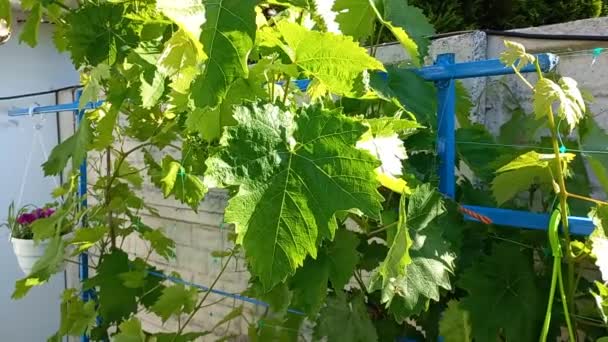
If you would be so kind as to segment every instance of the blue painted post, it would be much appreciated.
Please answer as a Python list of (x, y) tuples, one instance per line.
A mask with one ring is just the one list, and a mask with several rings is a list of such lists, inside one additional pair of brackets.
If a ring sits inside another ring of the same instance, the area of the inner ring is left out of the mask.
[[(437, 88), (438, 104), (438, 133), (437, 148), (440, 161), (439, 172), (440, 179), (439, 190), (446, 196), (453, 199), (455, 198), (455, 188), (456, 183), (455, 178), (455, 121), (456, 99), (456, 91), (454, 79), (447, 79), (434, 82)], [(444, 67), (455, 64), (455, 54), (443, 54), (438, 56), (435, 65), (437, 66)]]
[[(85, 158), (80, 166), (80, 169), (78, 195), (82, 200), (81, 205), (81, 209), (86, 209), (88, 205), (87, 200), (87, 159), (85, 155)], [(79, 275), (81, 283), (89, 277), (88, 253), (84, 252), (79, 255), (80, 266)], [(84, 117), (85, 111), (86, 110), (82, 109), (75, 112), (77, 126), (79, 126)], [(90, 291), (82, 291), (81, 297), (84, 302), (91, 300), (91, 295)], [(87, 216), (83, 216), (80, 229), (83, 229), (87, 227)], [(76, 94), (76, 99), (75, 103), (79, 103), (79, 101), (82, 91), (78, 90)], [(81, 342), (89, 342), (89, 337), (86, 335), (81, 335)]]

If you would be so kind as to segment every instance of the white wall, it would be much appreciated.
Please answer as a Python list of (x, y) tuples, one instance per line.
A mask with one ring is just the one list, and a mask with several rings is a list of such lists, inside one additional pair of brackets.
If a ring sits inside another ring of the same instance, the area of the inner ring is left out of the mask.
[[(51, 199), (49, 194), (54, 186), (52, 178), (44, 178), (40, 165), (45, 161), (41, 146), (36, 142), (32, 150), (32, 139), (36, 130), (34, 126), (38, 123), (43, 126), (39, 131), (48, 154), (58, 140), (56, 115), (52, 114), (41, 117), (20, 117), (10, 122), (6, 111), (13, 107), (29, 107), (37, 102), (42, 105), (56, 104), (55, 94), (0, 102), (0, 220), (5, 221), (6, 209), (11, 201), (18, 200), (22, 174), (27, 171), (23, 202), (40, 205)], [(44, 341), (58, 329), (59, 317), (59, 297), (64, 287), (65, 277), (61, 274), (52, 279), (50, 283), (42, 287), (33, 289), (26, 298), (16, 302), (10, 299), (15, 280), (23, 276), (17, 264), (8, 239), (7, 229), (0, 229), (0, 340), (5, 341), (34, 342)], [(79, 78), (67, 56), (58, 55), (52, 44), (50, 25), (41, 24), (40, 45), (34, 49), (18, 44), (18, 32), (14, 34), (9, 42), (0, 46), (0, 97), (47, 90), (78, 84)], [(29, 170), (25, 170), (25, 166), (29, 152), (33, 153)], [(14, 27), (19, 31), (21, 24)]]

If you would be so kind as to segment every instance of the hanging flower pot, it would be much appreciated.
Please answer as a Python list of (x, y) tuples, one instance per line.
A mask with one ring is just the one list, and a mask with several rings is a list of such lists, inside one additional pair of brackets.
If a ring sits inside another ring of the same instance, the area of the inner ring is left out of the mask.
[(10, 229), (11, 233), (11, 243), (18, 263), (22, 271), (27, 275), (31, 273), (34, 266), (39, 259), (43, 257), (51, 241), (51, 237), (46, 238), (39, 241), (34, 240), (34, 222), (42, 223), (44, 218), (48, 224), (52, 225), (51, 232), (55, 232), (59, 230), (63, 240), (67, 241), (73, 237), (70, 229), (66, 229), (60, 224), (61, 220), (49, 220), (55, 213), (55, 209), (48, 207), (29, 210), (30, 206), (22, 207), (15, 216), (13, 203), (11, 204), (7, 221), (4, 225)]

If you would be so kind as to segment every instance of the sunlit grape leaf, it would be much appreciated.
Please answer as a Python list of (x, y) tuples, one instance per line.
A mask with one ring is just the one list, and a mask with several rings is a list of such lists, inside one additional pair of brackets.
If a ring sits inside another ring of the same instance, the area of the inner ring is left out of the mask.
[(592, 245), (592, 253), (596, 259), (595, 263), (600, 270), (604, 282), (608, 282), (608, 239), (607, 235), (608, 231), (608, 206), (603, 205), (599, 205), (590, 211), (589, 216), (592, 220), (595, 226), (595, 231), (591, 234), (590, 238)]
[(571, 131), (575, 128), (579, 121), (583, 118), (586, 108), (580, 92), (577, 87), (577, 82), (570, 78), (565, 77), (560, 79), (559, 85), (547, 78), (540, 79), (535, 87), (533, 100), (535, 113), (538, 118), (546, 116), (549, 112), (555, 102), (559, 103), (557, 114), (561, 118), (565, 119)]
[(389, 250), (384, 261), (382, 261), (379, 267), (372, 275), (369, 286), (370, 290), (383, 289), (388, 286), (391, 281), (395, 281), (397, 277), (405, 276), (407, 267), (412, 261), (409, 250), (412, 245), (412, 241), (410, 237), (407, 224), (406, 198), (403, 194), (400, 199), (399, 210), (399, 220), (394, 228), (395, 232), (392, 235), (392, 241), (388, 241), (389, 246)]
[(53, 148), (47, 161), (42, 166), (45, 176), (57, 175), (63, 171), (70, 159), (72, 160), (72, 170), (77, 170), (82, 162), (83, 162), (86, 155), (87, 149), (91, 143), (93, 138), (90, 125), (88, 118), (84, 116), (80, 123), (76, 132), (71, 136)]
[(105, 325), (120, 322), (137, 312), (138, 307), (136, 297), (138, 290), (127, 287), (120, 275), (130, 271), (129, 258), (127, 254), (121, 250), (115, 249), (110, 253), (104, 254), (99, 263), (96, 274), (84, 282), (84, 290), (89, 289), (96, 288), (98, 303), (98, 311)]
[(61, 315), (59, 331), (58, 331), (57, 336), (82, 336), (86, 331), (94, 326), (96, 322), (95, 301), (83, 302), (78, 292), (74, 289), (68, 289), (64, 291), (60, 308)]
[(370, 154), (355, 148), (356, 142), (367, 129), (361, 124), (336, 112), (326, 111), (317, 106), (300, 109), (297, 115), (283, 111), (273, 105), (255, 105), (236, 107), (235, 117), (239, 125), (227, 128), (221, 141), (221, 149), (207, 161), (206, 180), (230, 186), (239, 185), (239, 189), (229, 201), (225, 216), (226, 222), (234, 223), (238, 237), (237, 242), (244, 245), (253, 275), (259, 277), (265, 289), (270, 289), (296, 270), (308, 255), (317, 257), (317, 244), (324, 239), (332, 239), (336, 228), (334, 215), (337, 211), (352, 210), (375, 218), (379, 217), (381, 197), (378, 192), (374, 174), (377, 162)]
[[(435, 33), (434, 28), (419, 8), (409, 5), (406, 1), (394, 0), (383, 0), (384, 13), (379, 11), (377, 6), (373, 5), (374, 12), (382, 24), (389, 29), (406, 50), (415, 66), (420, 66), (423, 59), (428, 52), (428, 48), (430, 41), (428, 37)], [(369, 4), (374, 4), (371, 0)]]
[(120, 112), (120, 108), (122, 104), (122, 100), (118, 103), (111, 103), (109, 109), (107, 105), (110, 102), (107, 102), (96, 110), (100, 114), (98, 119), (95, 123), (95, 130), (96, 134), (91, 144), (91, 148), (100, 151), (105, 149), (114, 142), (114, 129), (116, 126)]
[(192, 87), (193, 98), (197, 107), (202, 108), (209, 107), (214, 108), (224, 99), (231, 84), (238, 78), (247, 78), (248, 72), (247, 59), (254, 42), (256, 29), (255, 16), (255, 7), (259, 0), (208, 0), (204, 2), (207, 20), (203, 26), (201, 41), (208, 58), (202, 74), (197, 77)]
[(146, 337), (142, 329), (141, 323), (138, 318), (133, 317), (123, 322), (119, 326), (119, 333), (113, 336), (112, 341), (117, 342), (146, 342)]
[(309, 76), (317, 82), (319, 86), (336, 95), (355, 96), (360, 96), (364, 94), (363, 73), (368, 70), (384, 70), (382, 63), (372, 57), (360, 46), (349, 37), (334, 34), (315, 31), (310, 31), (303, 27), (293, 23), (280, 22), (277, 27), (286, 43), (285, 51), (293, 62)]
[(140, 76), (141, 85), (140, 88), (140, 94), (142, 101), (142, 108), (149, 109), (156, 105), (162, 96), (165, 89), (165, 78), (163, 74), (156, 70), (148, 76), (147, 72), (142, 73)]
[(173, 194), (175, 198), (195, 209), (197, 208), (207, 192), (207, 188), (199, 177), (190, 173), (177, 161), (169, 155), (166, 155), (162, 163), (162, 177), (160, 180), (164, 196), (167, 197)]
[(336, 21), (339, 24), (340, 30), (343, 34), (352, 36), (356, 41), (365, 42), (373, 33), (375, 20), (376, 20), (374, 12), (369, 2), (371, 0), (336, 0), (333, 5), (333, 11), (337, 12)]
[(108, 228), (104, 226), (99, 226), (95, 227), (76, 229), (73, 238), (67, 242), (71, 245), (75, 245), (77, 247), (73, 253), (75, 255), (89, 249), (100, 241), (105, 237), (108, 232)]
[(442, 317), (439, 323), (439, 329), (441, 337), (447, 342), (469, 342), (473, 340), (470, 321), (468, 312), (462, 309), (460, 303), (455, 300), (451, 300), (447, 305), (447, 309), (443, 312)]
[[(528, 190), (532, 184), (543, 185), (552, 184), (553, 180), (557, 175), (557, 162), (554, 154), (540, 154), (534, 151), (532, 151), (519, 156), (509, 163), (503, 166), (496, 171), (497, 175), (492, 182), (492, 190), (498, 204), (500, 205), (511, 199), (519, 193)], [(570, 162), (574, 159), (575, 155), (570, 153), (562, 153), (560, 155), (564, 170), (566, 170)], [(566, 175), (570, 174), (566, 171)]]
[(156, 6), (159, 11), (169, 18), (188, 34), (193, 41), (198, 42), (201, 35), (201, 27), (205, 21), (205, 9), (200, 0), (156, 0)]
[(364, 136), (357, 144), (358, 148), (368, 151), (378, 159), (382, 164), (376, 170), (378, 181), (384, 186), (398, 193), (408, 193), (410, 190), (405, 181), (401, 177), (403, 174), (403, 168), (402, 161), (408, 158), (403, 142), (396, 133), (390, 136), (375, 136), (372, 134)]
[(35, 47), (38, 42), (39, 30), (42, 19), (42, 9), (41, 4), (38, 3), (32, 7), (30, 12), (20, 34), (19, 39), (20, 42), (24, 42), (31, 47)]
[(375, 328), (371, 320), (362, 294), (358, 294), (348, 301), (344, 293), (336, 296), (332, 296), (327, 298), (326, 306), (322, 309), (313, 332), (313, 336), (315, 340), (321, 340), (325, 337), (327, 342), (351, 341), (352, 342), (373, 342), (378, 340)]
[(102, 82), (110, 77), (110, 66), (105, 63), (100, 63), (91, 70), (88, 76), (88, 79), (80, 97), (79, 102), (79, 108), (83, 108), (87, 103), (97, 101), (102, 93)]
[(164, 50), (159, 57), (156, 65), (160, 73), (165, 76), (170, 78), (172, 81), (171, 87), (177, 91), (184, 93), (189, 89), (190, 85), (194, 78), (198, 73), (199, 65), (205, 57), (202, 47), (198, 41), (193, 41), (184, 30), (178, 30), (165, 44)]
[(165, 323), (171, 316), (185, 313), (191, 313), (196, 306), (198, 297), (198, 290), (195, 288), (187, 288), (183, 285), (177, 284), (164, 289), (161, 296), (150, 310), (160, 317)]
[(291, 287), (294, 292), (294, 298), (292, 304), (295, 309), (303, 310), (310, 317), (316, 317), (326, 299), (328, 287), (328, 282), (331, 282), (333, 288), (337, 290), (342, 290), (352, 276), (355, 267), (359, 261), (361, 255), (357, 252), (356, 248), (360, 241), (355, 234), (345, 229), (339, 229), (336, 233), (334, 241), (325, 248), (320, 249), (316, 260), (309, 257), (306, 260), (303, 267), (299, 268), (293, 278)]
[(515, 68), (519, 71), (524, 67), (531, 63), (534, 63), (536, 59), (535, 56), (527, 53), (525, 47), (521, 44), (517, 42), (512, 41), (504, 40), (504, 43), (506, 50), (500, 54), (500, 61), (507, 66), (511, 66)]
[(591, 291), (596, 303), (598, 310), (602, 317), (604, 323), (608, 323), (608, 287), (601, 282), (595, 281), (596, 289), (597, 287), (597, 292)]
[(469, 295), (461, 300), (459, 307), (469, 313), (473, 336), (476, 341), (495, 341), (500, 335), (509, 341), (531, 341), (537, 338), (540, 334), (544, 312), (545, 296), (537, 285), (537, 281), (533, 268), (533, 257), (515, 244), (495, 244), (491, 255), (475, 260), (470, 268), (464, 271), (457, 285), (467, 291)]
[(12, 12), (10, 0), (0, 0), (0, 23), (3, 19), (5, 23), (10, 30), (12, 23)]
[(36, 261), (29, 275), (19, 280), (15, 284), (15, 288), (11, 298), (16, 299), (21, 299), (26, 295), (32, 287), (45, 284), (51, 277), (54, 274), (60, 270), (64, 262), (65, 251), (64, 253), (65, 243), (61, 237), (57, 236), (50, 240), (41, 258)]

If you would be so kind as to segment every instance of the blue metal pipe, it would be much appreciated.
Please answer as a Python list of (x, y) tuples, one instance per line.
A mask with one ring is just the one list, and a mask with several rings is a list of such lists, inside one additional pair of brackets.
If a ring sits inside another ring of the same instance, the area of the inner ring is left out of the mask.
[[(456, 173), (455, 160), (456, 153), (455, 146), (455, 126), (456, 94), (455, 81), (451, 79), (434, 82), (437, 88), (438, 106), (438, 128), (437, 151), (440, 161), (439, 171), (440, 181), (439, 188), (440, 192), (450, 198), (455, 199), (456, 184), (455, 173)], [(455, 63), (455, 54), (443, 54), (438, 56), (436, 63), (438, 67), (445, 68), (449, 67)]]
[[(540, 230), (547, 230), (550, 219), (550, 214), (535, 213), (524, 211), (468, 205), (463, 205), (463, 207), (490, 218), (495, 225)], [(591, 219), (588, 218), (569, 216), (569, 225), (570, 233), (576, 235), (585, 236), (591, 234), (595, 227)], [(466, 220), (479, 222), (475, 218), (465, 215)]]
[[(72, 111), (77, 112), (81, 110), (86, 110), (95, 109), (102, 105), (105, 101), (90, 102), (86, 104), (83, 108), (79, 108), (79, 101), (77, 100), (74, 103), (63, 104), (57, 105), (47, 106), (33, 107), (31, 110), (31, 114), (38, 114), (55, 113), (65, 111)], [(10, 109), (7, 114), (12, 117), (19, 116), (23, 116), (30, 115), (30, 108), (18, 108), (14, 109)], [(79, 95), (80, 90), (77, 94), (77, 99), (78, 99)]]

